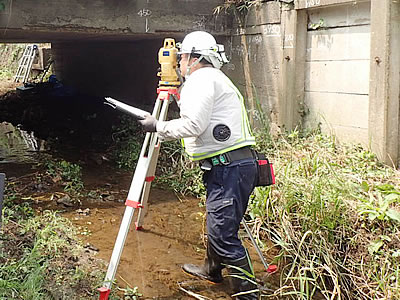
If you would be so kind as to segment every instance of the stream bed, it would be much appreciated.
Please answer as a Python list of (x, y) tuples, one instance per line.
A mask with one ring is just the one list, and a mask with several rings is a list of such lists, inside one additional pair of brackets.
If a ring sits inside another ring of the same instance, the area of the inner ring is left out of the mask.
[[(112, 136), (108, 131), (113, 121), (108, 110), (104, 109), (102, 103), (92, 102), (66, 98), (47, 99), (35, 96), (21, 98), (15, 93), (3, 99), (2, 105), (5, 117), (0, 125), (0, 173), (5, 173), (8, 180), (14, 181), (24, 192), (24, 197), (33, 201), (35, 210), (39, 213), (45, 210), (55, 210), (70, 220), (78, 229), (81, 240), (88, 250), (104, 262), (106, 271), (125, 209), (124, 203), (128, 194), (133, 173), (118, 169), (111, 161), (103, 159), (102, 144), (106, 138)], [(231, 299), (228, 278), (220, 285), (213, 285), (189, 276), (181, 270), (181, 265), (185, 263), (201, 264), (205, 255), (205, 209), (196, 198), (179, 198), (171, 191), (152, 186), (149, 198), (148, 210), (141, 230), (136, 230), (134, 223), (137, 217), (133, 218), (115, 278), (119, 288), (138, 287), (139, 292), (143, 295), (140, 299), (194, 299), (188, 292), (197, 293), (209, 299)], [(85, 188), (79, 201), (70, 205), (56, 200), (53, 195), (65, 195), (64, 191), (58, 187), (34, 184), (35, 179), (40, 175), (35, 167), (38, 163), (35, 156), (43, 152), (56, 157), (62, 153), (65, 160), (72, 161), (82, 167), (82, 178)], [(245, 237), (244, 242), (250, 253), (257, 279), (264, 286), (275, 290), (279, 283), (279, 273), (270, 275), (266, 271), (249, 239)], [(62, 147), (56, 152), (45, 144), (47, 139), (57, 140)], [(276, 250), (268, 251), (267, 261), (271, 261)], [(88, 111), (84, 115), (81, 103), (86, 103)], [(12, 124), (24, 123), (24, 127)], [(97, 104), (96, 114), (92, 111)], [(40, 140), (34, 134), (36, 129)]]

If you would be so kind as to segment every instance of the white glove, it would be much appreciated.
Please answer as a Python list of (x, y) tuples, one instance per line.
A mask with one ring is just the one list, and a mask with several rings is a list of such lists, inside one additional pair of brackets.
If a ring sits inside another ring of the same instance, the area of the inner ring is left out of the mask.
[(144, 119), (138, 121), (142, 126), (143, 131), (148, 132), (156, 132), (156, 129), (157, 119), (151, 115), (147, 115)]

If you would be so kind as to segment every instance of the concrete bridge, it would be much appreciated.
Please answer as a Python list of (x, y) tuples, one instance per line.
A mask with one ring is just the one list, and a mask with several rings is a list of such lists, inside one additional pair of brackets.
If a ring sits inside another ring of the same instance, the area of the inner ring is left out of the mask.
[(222, 4), (224, 0), (138, 0), (134, 1), (122, 0), (103, 0), (89, 1), (67, 0), (50, 1), (40, 0), (31, 1), (15, 0), (0, 0), (0, 19), (1, 41), (10, 42), (35, 42), (42, 41), (51, 42), (81, 39), (88, 40), (116, 40), (120, 41), (129, 40), (136, 40), (146, 38), (163, 37), (169, 34), (181, 34), (188, 31), (197, 30), (205, 30), (220, 34), (225, 34), (227, 29), (226, 18), (222, 17), (216, 17), (213, 13), (214, 8)]

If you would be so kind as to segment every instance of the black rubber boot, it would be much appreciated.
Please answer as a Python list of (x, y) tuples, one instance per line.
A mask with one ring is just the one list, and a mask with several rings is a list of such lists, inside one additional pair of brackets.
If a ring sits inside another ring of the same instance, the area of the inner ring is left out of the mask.
[(229, 281), (234, 294), (243, 293), (234, 297), (239, 300), (255, 300), (259, 299), (259, 293), (258, 288), (256, 284), (254, 273), (252, 269), (251, 263), (248, 256), (241, 258), (241, 259), (226, 261), (226, 266), (228, 271), (229, 277)]
[(220, 283), (224, 280), (221, 272), (224, 267), (223, 267), (221, 263), (221, 259), (211, 248), (209, 244), (207, 247), (207, 255), (204, 262), (202, 266), (191, 264), (184, 264), (182, 267), (183, 271), (191, 275), (204, 279), (213, 283)]

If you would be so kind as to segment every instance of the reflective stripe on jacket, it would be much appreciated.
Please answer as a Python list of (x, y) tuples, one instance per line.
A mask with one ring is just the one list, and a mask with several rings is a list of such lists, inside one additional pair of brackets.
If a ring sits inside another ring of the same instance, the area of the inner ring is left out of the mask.
[(210, 67), (204, 67), (193, 72), (185, 83), (181, 91), (179, 107), (180, 107), (180, 118), (168, 121), (159, 121), (157, 124), (157, 131), (161, 139), (169, 140), (182, 138), (184, 147), (186, 152), (192, 160), (199, 160), (207, 158), (232, 150), (245, 146), (255, 144), (255, 139), (251, 132), (245, 107), (243, 97), (227, 76), (220, 70)]

